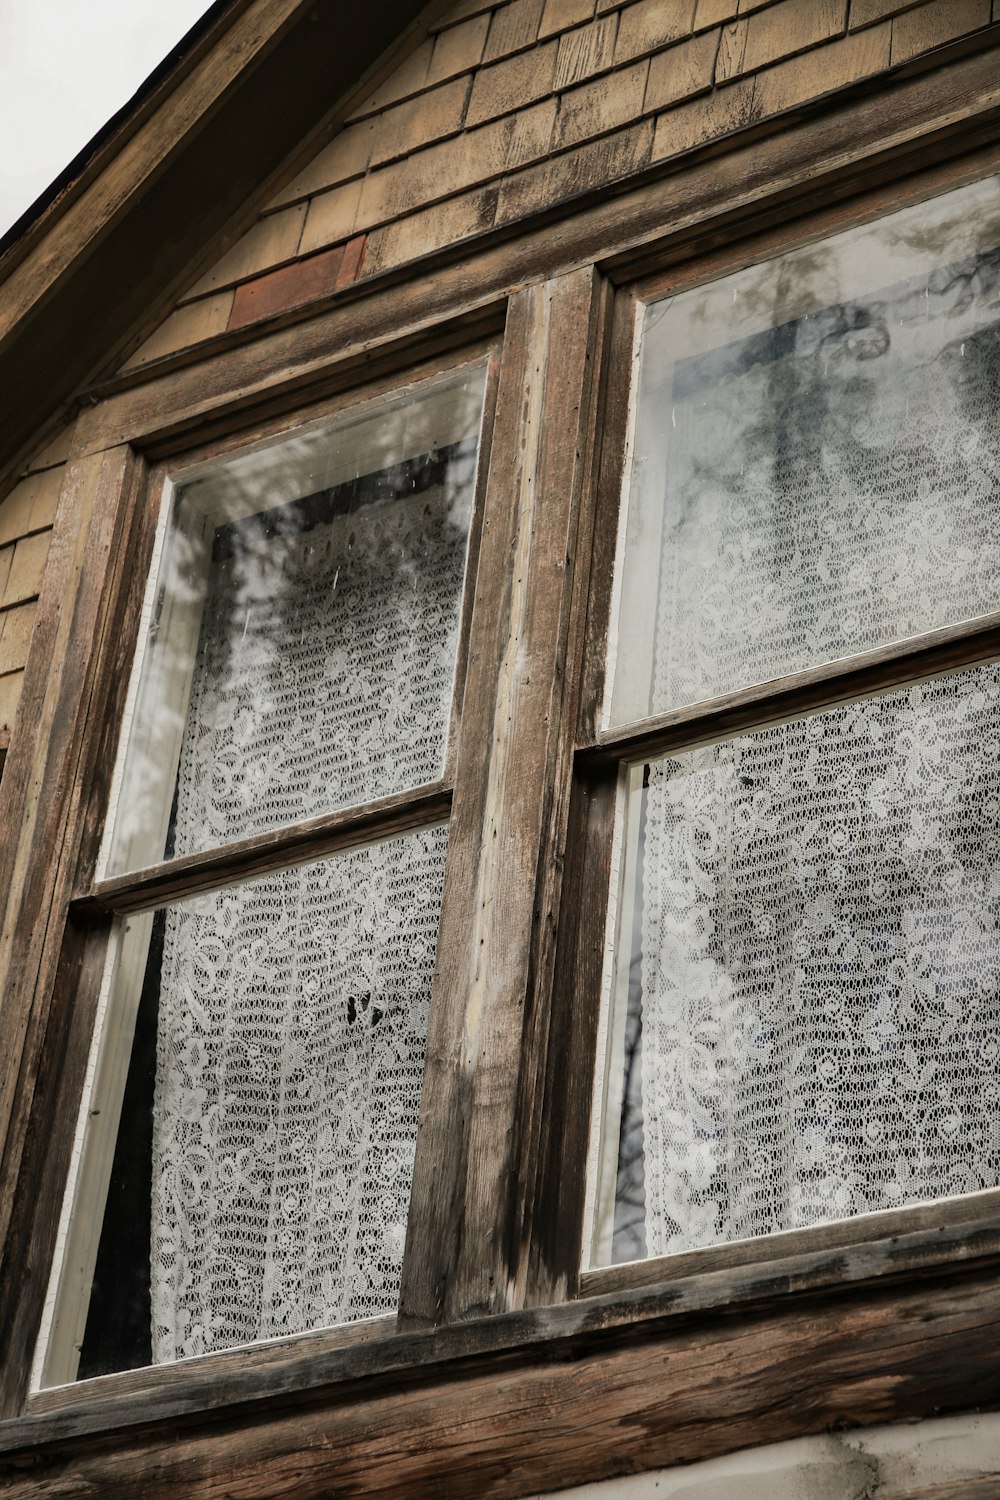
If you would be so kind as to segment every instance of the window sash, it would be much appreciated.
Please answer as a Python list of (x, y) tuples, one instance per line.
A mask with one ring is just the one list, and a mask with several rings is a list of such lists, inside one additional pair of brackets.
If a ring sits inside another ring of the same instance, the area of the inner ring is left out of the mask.
[[(760, 236), (758, 258), (750, 245), (738, 256), (728, 249), (623, 289), (616, 298), (608, 402), (615, 419), (603, 446), (595, 560), (596, 585), (592, 599), (584, 691), (575, 748), (576, 804), (580, 858), (594, 858), (582, 852), (600, 849), (604, 854), (574, 886), (575, 898), (587, 906), (587, 924), (604, 932), (605, 945), (613, 940), (605, 921), (621, 878), (623, 783), (630, 767), (895, 687), (1000, 658), (1000, 611), (830, 661), (632, 721), (608, 725), (603, 715), (607, 676), (613, 666), (620, 563), (628, 500), (626, 483), (638, 387), (639, 330), (644, 309), (661, 296), (694, 287), (795, 245), (814, 241), (822, 231), (822, 215), (796, 232)], [(594, 1081), (589, 1144), (574, 1155), (577, 1170), (588, 1160), (588, 1198), (583, 1210), (581, 1292), (640, 1285), (718, 1265), (762, 1261), (823, 1243), (854, 1244), (924, 1220), (946, 1224), (974, 1216), (974, 1205), (939, 1200), (926, 1208), (914, 1206), (730, 1246), (715, 1246), (618, 1266), (588, 1257), (583, 1244), (594, 1231), (598, 1177), (614, 1173), (617, 1163), (617, 1120), (610, 1122), (602, 1149), (600, 1112), (608, 1073), (607, 1007), (600, 1004), (606, 973), (594, 957), (581, 958), (579, 931), (566, 942), (577, 951), (574, 983), (587, 991), (579, 1016), (597, 1039), (592, 1047), (578, 1047), (574, 1066), (585, 1066)], [(982, 1203), (994, 1201), (994, 1189), (974, 1196)]]
[[(95, 846), (82, 861), (70, 912), (72, 921), (109, 935), (111, 954), (122, 945), (111, 935), (126, 918), (133, 928), (147, 930), (155, 907), (337, 854), (346, 853), (449, 820), (454, 796), (455, 748), (459, 737), (472, 616), (479, 539), (482, 529), (498, 363), (495, 344), (445, 364), (445, 370), (486, 363), (486, 381), (471, 501), (471, 513), (454, 669), (446, 725), (444, 774), (434, 781), (175, 858), (104, 878), (94, 878)], [(89, 1283), (75, 1292), (68, 1282), (57, 1295), (56, 1343), (43, 1336), (36, 1352), (35, 1383), (45, 1369), (44, 1383), (73, 1378), (74, 1351), (89, 1298)], [(129, 1061), (135, 1006), (108, 1005), (108, 995), (97, 1006), (109, 1014), (95, 1029), (95, 1058), (110, 1053), (110, 1061), (102, 1062), (103, 1088), (120, 1098)], [(70, 1227), (96, 1192), (103, 1201), (118, 1125), (83, 1146), (83, 1178), (71, 1173), (62, 1216)], [(208, 454), (178, 465), (166, 464), (150, 478), (147, 525), (162, 506), (172, 475), (203, 471), (218, 460)], [(83, 1238), (95, 1241), (80, 1258), (80, 1231), (70, 1229), (69, 1253), (84, 1262), (93, 1259), (102, 1215)], [(137, 622), (136, 639), (143, 641), (155, 592), (150, 585)], [(124, 946), (140, 959), (131, 986), (137, 1000), (146, 946), (133, 940)], [(404, 374), (387, 381), (390, 393), (401, 388), (419, 396), (424, 381), (408, 385)], [(348, 414), (357, 403), (364, 414), (373, 407), (366, 391), (346, 403)], [(141, 665), (141, 651), (132, 676), (132, 698)], [(156, 582), (155, 547), (149, 577)], [(313, 418), (309, 431), (331, 418)], [(436, 392), (435, 372), (429, 376), (429, 388)], [(292, 420), (291, 431), (301, 431), (300, 422)], [(344, 1324), (344, 1337), (349, 1340), (351, 1324)]]

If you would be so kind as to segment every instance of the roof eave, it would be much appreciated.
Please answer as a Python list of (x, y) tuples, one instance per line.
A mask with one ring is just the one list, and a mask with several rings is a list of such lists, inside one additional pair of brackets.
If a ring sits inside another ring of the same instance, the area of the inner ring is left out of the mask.
[(358, 94), (418, 42), (441, 5), (420, 0), (379, 0), (377, 5), (357, 6), (350, 0), (220, 0), (30, 212), (0, 263), (0, 387), (7, 393), (0, 451), (0, 493), (54, 413), (64, 410), (79, 389), (110, 363), (155, 306), (165, 308), (205, 249), (233, 221), (250, 215), (270, 181), (289, 156), (323, 125), (330, 128)]

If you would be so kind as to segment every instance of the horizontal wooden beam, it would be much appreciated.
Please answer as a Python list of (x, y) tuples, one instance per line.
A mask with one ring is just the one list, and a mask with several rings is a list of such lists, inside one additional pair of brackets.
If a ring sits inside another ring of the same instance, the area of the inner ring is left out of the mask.
[(1000, 105), (995, 47), (936, 70), (895, 84), (888, 95), (828, 98), (804, 120), (785, 123), (781, 133), (745, 139), (746, 131), (725, 140), (726, 155), (697, 152), (671, 163), (652, 181), (629, 181), (590, 199), (573, 200), (506, 230), (503, 236), (466, 241), (391, 274), (379, 275), (268, 323), (235, 331), (119, 376), (87, 393), (97, 404), (80, 419), (78, 452), (122, 442), (183, 441), (219, 413), (254, 415), (274, 396), (336, 388), (338, 378), (361, 381), (389, 346), (411, 345), (415, 358), (445, 331), (472, 338), (496, 324), (510, 290), (600, 259), (622, 281), (668, 259), (671, 264), (778, 226), (787, 244), (787, 221), (798, 214), (813, 214), (812, 233), (840, 230), (859, 210), (846, 200), (859, 192), (890, 193), (895, 203), (942, 190), (955, 182), (954, 155), (967, 152), (960, 171), (983, 175), (1000, 164), (995, 142), (982, 149), (985, 136), (995, 138)]
[(579, 753), (587, 763), (639, 762), (789, 719), (906, 683), (1000, 658), (1000, 612), (973, 621), (945, 627), (842, 660), (831, 662), (725, 695), (705, 703), (685, 706), (599, 735), (595, 745)]
[(16, 1498), (112, 1493), (123, 1500), (155, 1493), (198, 1497), (295, 1495), (300, 1500), (335, 1494), (514, 1497), (659, 1466), (686, 1463), (804, 1434), (1000, 1404), (1000, 1228), (993, 1213), (972, 1223), (778, 1259), (767, 1266), (745, 1267), (429, 1331), (330, 1348), (331, 1333), (303, 1337), (284, 1345), (111, 1377), (34, 1397), (35, 1413), (0, 1425), (0, 1487)]
[(180, 857), (132, 873), (101, 880), (77, 900), (76, 911), (127, 912), (146, 909), (197, 891), (236, 883), (294, 864), (316, 859), (445, 820), (450, 812), (452, 790), (442, 782), (381, 798), (359, 807), (351, 807), (239, 840), (223, 847)]

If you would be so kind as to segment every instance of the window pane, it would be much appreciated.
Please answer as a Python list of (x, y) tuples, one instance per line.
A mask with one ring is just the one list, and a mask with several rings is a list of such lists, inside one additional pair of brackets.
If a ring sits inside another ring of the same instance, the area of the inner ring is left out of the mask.
[(642, 329), (638, 402), (612, 650), (613, 685), (609, 719), (617, 725), (1000, 608), (1000, 187), (994, 178), (745, 270), (647, 308)]
[(365, 414), (216, 466), (177, 489), (164, 538), (158, 578), (150, 592), (151, 621), (136, 690), (107, 869), (115, 874), (430, 782), (441, 775), (447, 737), (485, 375), (478, 366), (429, 389), (367, 409)]
[(1000, 667), (991, 664), (634, 768), (629, 795), (604, 1105), (605, 1151), (600, 1171), (593, 1257), (603, 1263), (696, 1248), (996, 1186), (1000, 1176)]
[[(46, 1383), (178, 1358), (396, 1310), (418, 1115), (447, 838), (447, 826), (438, 826), (186, 900), (130, 919), (113, 978), (78, 1180), (49, 1347)], [(107, 1198), (106, 1219), (98, 1237), (100, 1206)], [(71, 1347), (82, 1344), (78, 1373)]]

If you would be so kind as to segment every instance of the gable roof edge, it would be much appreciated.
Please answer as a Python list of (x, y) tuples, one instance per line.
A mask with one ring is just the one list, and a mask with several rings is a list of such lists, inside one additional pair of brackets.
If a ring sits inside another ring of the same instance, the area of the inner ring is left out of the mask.
[(50, 417), (112, 360), (150, 310), (166, 303), (205, 246), (250, 208), (284, 162), (332, 116), (341, 118), (362, 91), (417, 44), (445, 5), (442, 0), (380, 0), (377, 7), (356, 6), (351, 0), (222, 0), (184, 40), (164, 76), (158, 69), (116, 120), (86, 150), (78, 175), (48, 196), (0, 262), (0, 386), (9, 393), (0, 448), (0, 492)]

